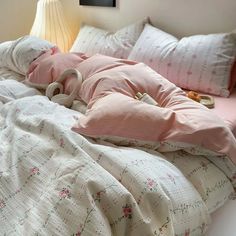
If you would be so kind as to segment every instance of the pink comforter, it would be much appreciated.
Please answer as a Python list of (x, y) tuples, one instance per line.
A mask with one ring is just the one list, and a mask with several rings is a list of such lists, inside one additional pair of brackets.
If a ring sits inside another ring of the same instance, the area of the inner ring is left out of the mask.
[[(225, 154), (229, 157), (236, 163), (236, 141), (232, 133), (222, 120), (202, 105), (187, 98), (184, 92), (180, 89), (142, 63), (137, 63), (126, 60), (122, 60), (100, 55), (95, 55), (85, 60), (77, 66), (83, 76), (84, 80), (79, 96), (88, 104), (88, 109), (85, 115), (80, 118), (78, 123), (73, 128), (74, 131), (87, 136), (98, 137), (121, 137), (138, 140), (159, 142), (170, 141), (192, 144), (214, 152), (221, 155)], [(161, 107), (150, 105), (133, 98), (137, 92), (146, 93), (150, 95), (159, 103)]]
[[(187, 98), (183, 91), (144, 64), (131, 61), (118, 59), (98, 54), (88, 58), (82, 54), (76, 54), (68, 53), (66, 54), (58, 53), (54, 55), (44, 55), (35, 61), (31, 67), (30, 75), (28, 79), (31, 84), (39, 84), (45, 86), (56, 80), (58, 75), (64, 70), (69, 67), (77, 68), (82, 74), (84, 81), (80, 90), (79, 95), (88, 105), (88, 109), (85, 115), (80, 118), (76, 125), (73, 126), (73, 130), (81, 134), (92, 137), (119, 138), (127, 138), (133, 140), (149, 141), (157, 143), (167, 142), (165, 141), (184, 143), (193, 145), (192, 148), (199, 147), (205, 150), (209, 150), (220, 155), (227, 155), (236, 165), (236, 141), (232, 133), (222, 120), (216, 115), (205, 107)], [(136, 92), (147, 93), (153, 97), (160, 105), (160, 107), (149, 105), (138, 100), (134, 99)], [(69, 93), (73, 85), (73, 79), (72, 82), (65, 82), (65, 90)], [(195, 153), (201, 154), (196, 148)]]

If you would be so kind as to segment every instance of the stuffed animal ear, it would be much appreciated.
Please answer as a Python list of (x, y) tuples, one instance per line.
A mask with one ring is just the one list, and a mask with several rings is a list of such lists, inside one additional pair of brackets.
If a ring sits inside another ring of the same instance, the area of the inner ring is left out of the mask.
[(52, 82), (54, 83), (49, 84), (46, 90), (46, 96), (50, 99), (54, 96), (58, 94), (62, 94), (64, 89), (62, 84), (57, 82)]
[[(46, 96), (52, 101), (61, 105), (63, 105), (69, 108), (71, 107), (73, 102), (75, 99), (82, 84), (83, 79), (81, 74), (78, 70), (74, 69), (67, 69), (60, 75), (58, 79), (47, 87), (46, 92)], [(70, 76), (74, 76), (76, 79), (76, 81), (74, 85), (74, 89), (72, 91), (69, 95), (64, 94), (63, 81), (69, 77)]]

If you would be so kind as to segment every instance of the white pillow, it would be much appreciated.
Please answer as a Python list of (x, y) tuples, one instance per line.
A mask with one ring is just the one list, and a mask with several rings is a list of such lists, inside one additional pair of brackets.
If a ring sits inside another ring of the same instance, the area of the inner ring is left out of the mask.
[(70, 51), (71, 52), (79, 52), (84, 53), (88, 56), (91, 56), (97, 53), (109, 56), (120, 58), (127, 58), (130, 52), (138, 38), (143, 30), (144, 26), (148, 21), (148, 18), (146, 18), (133, 24), (127, 26), (114, 33), (98, 28), (91, 26), (87, 25), (83, 25)]
[(143, 62), (151, 67), (163, 76), (178, 86), (183, 88), (227, 97), (230, 93), (230, 87), (231, 71), (236, 55), (236, 33), (223, 33), (219, 34), (197, 35), (183, 38), (179, 40), (175, 37), (148, 24), (146, 24), (144, 29), (131, 52), (128, 58), (129, 59)]
[(25, 75), (26, 75), (27, 72), (29, 68), (30, 63), (35, 59), (41, 55), (43, 53), (51, 48), (56, 47), (55, 45), (45, 40), (43, 40), (34, 36), (27, 36), (29, 35), (16, 39), (18, 40), (4, 42), (0, 44), (0, 67), (6, 67), (20, 74)]

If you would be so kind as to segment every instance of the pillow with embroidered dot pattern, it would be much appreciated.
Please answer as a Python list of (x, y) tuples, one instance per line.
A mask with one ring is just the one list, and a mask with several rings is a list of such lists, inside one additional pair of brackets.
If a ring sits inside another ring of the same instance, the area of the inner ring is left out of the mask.
[(144, 62), (160, 74), (178, 86), (185, 89), (198, 91), (211, 94), (227, 97), (229, 96), (231, 88), (231, 73), (236, 55), (236, 32), (201, 35), (196, 35), (182, 38), (180, 40), (173, 36), (163, 31), (148, 24), (146, 24), (144, 29), (127, 59)]
[(143, 30), (144, 26), (148, 22), (148, 18), (146, 18), (133, 24), (127, 26), (121, 29), (114, 33), (98, 28), (91, 26), (87, 25), (83, 25), (70, 51), (71, 52), (79, 52), (84, 53), (88, 56), (91, 56), (97, 53), (118, 58), (127, 58), (135, 43)]

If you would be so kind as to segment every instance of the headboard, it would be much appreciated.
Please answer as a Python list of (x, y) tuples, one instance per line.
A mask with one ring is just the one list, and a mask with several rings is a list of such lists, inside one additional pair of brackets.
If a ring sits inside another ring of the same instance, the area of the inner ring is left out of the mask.
[(100, 7), (80, 6), (78, 0), (67, 1), (69, 0), (63, 0), (63, 4), (65, 5), (65, 10), (72, 23), (74, 28), (77, 29), (80, 22), (85, 22), (89, 24), (109, 30), (116, 30), (123, 26), (142, 18), (146, 16), (150, 17), (152, 24), (176, 36), (180, 37), (194, 34), (211, 33), (230, 31), (236, 28), (236, 0), (176, 0), (178, 1), (170, 0), (147, 0), (143, 1), (139, 0), (117, 0), (117, 8), (107, 7)]

